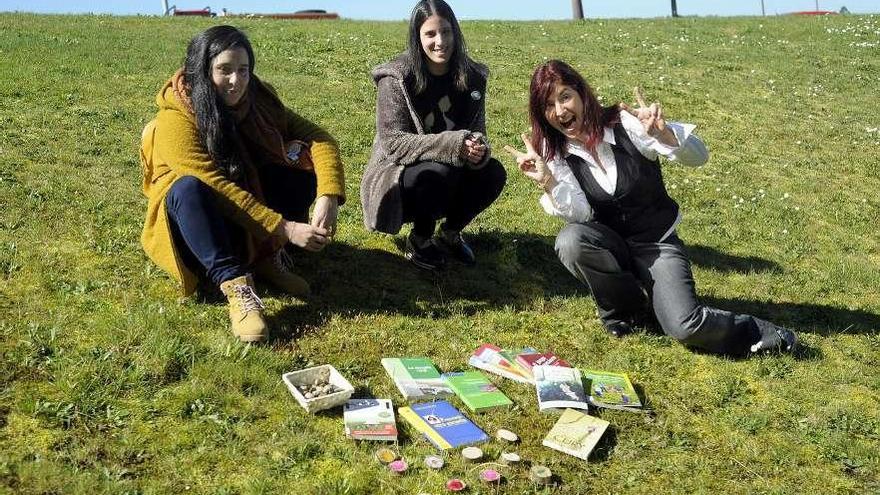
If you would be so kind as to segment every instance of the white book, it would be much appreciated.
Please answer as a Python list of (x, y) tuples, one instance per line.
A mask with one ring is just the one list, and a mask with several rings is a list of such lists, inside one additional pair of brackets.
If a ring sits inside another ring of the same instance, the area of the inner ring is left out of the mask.
[(543, 411), (547, 409), (570, 408), (587, 410), (589, 406), (587, 395), (582, 384), (580, 369), (548, 365), (537, 365), (532, 368), (538, 399), (539, 410)]
[(600, 419), (572, 409), (566, 409), (542, 442), (542, 445), (588, 461), (589, 455), (594, 448), (609, 425), (607, 421)]

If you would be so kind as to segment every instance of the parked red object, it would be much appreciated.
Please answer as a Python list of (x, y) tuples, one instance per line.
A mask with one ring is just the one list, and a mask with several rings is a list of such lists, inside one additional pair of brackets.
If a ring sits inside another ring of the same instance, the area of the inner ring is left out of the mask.
[(173, 16), (194, 16), (211, 17), (217, 15), (211, 11), (209, 7), (205, 7), (204, 9), (192, 10), (187, 10), (173, 9)]
[(237, 14), (237, 16), (244, 17), (256, 17), (282, 19), (339, 19), (338, 13), (328, 12), (300, 11), (302, 12), (288, 13), (266, 13), (268, 14), (257, 13)]

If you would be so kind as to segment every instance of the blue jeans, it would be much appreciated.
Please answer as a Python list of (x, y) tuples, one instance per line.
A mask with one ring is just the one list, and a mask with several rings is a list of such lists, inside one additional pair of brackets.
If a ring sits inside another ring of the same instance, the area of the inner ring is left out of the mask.
[[(173, 242), (185, 265), (193, 272), (217, 285), (245, 274), (247, 270), (240, 261), (244, 248), (245, 230), (223, 216), (217, 206), (218, 194), (194, 176), (183, 176), (175, 181), (166, 196), (166, 208)], [(316, 179), (314, 173), (278, 166), (265, 166), (261, 173), (261, 183), (267, 206), (280, 213), (286, 220), (304, 222), (308, 220), (308, 210), (316, 195)]]
[(680, 239), (674, 233), (662, 242), (639, 242), (627, 241), (609, 227), (597, 222), (567, 224), (556, 237), (555, 249), (564, 266), (579, 280), (589, 287), (596, 302), (603, 325), (627, 320), (646, 310), (651, 310), (665, 333), (687, 345), (710, 352), (737, 355), (744, 355), (750, 346), (776, 329), (775, 325), (749, 315), (742, 315), (702, 305), (697, 300), (691, 267)]

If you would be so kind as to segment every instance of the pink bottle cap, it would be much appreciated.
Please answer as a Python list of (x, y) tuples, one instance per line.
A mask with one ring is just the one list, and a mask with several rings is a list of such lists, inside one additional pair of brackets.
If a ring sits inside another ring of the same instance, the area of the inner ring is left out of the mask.
[(388, 466), (391, 472), (397, 474), (403, 474), (407, 470), (408, 466), (407, 461), (402, 460), (396, 460), (388, 464)]
[(486, 469), (480, 472), (480, 477), (482, 481), (489, 483), (495, 483), (501, 480), (501, 474), (497, 471), (493, 469)]
[(454, 492), (460, 492), (465, 489), (467, 485), (462, 480), (458, 479), (451, 479), (447, 481), (446, 486), (447, 490)]

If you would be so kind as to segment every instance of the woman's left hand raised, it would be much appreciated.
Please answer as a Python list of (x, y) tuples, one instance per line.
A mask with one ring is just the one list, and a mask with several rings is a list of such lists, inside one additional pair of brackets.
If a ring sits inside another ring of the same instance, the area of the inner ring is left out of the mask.
[(331, 237), (335, 236), (338, 212), (338, 196), (322, 195), (316, 200), (312, 215), (311, 226), (326, 229)]
[(634, 96), (639, 106), (637, 109), (633, 109), (624, 103), (619, 104), (620, 109), (628, 112), (639, 120), (648, 135), (669, 146), (679, 146), (678, 141), (671, 129), (667, 127), (662, 108), (659, 103), (655, 102), (649, 105), (645, 102), (644, 95), (639, 87), (634, 87)]

